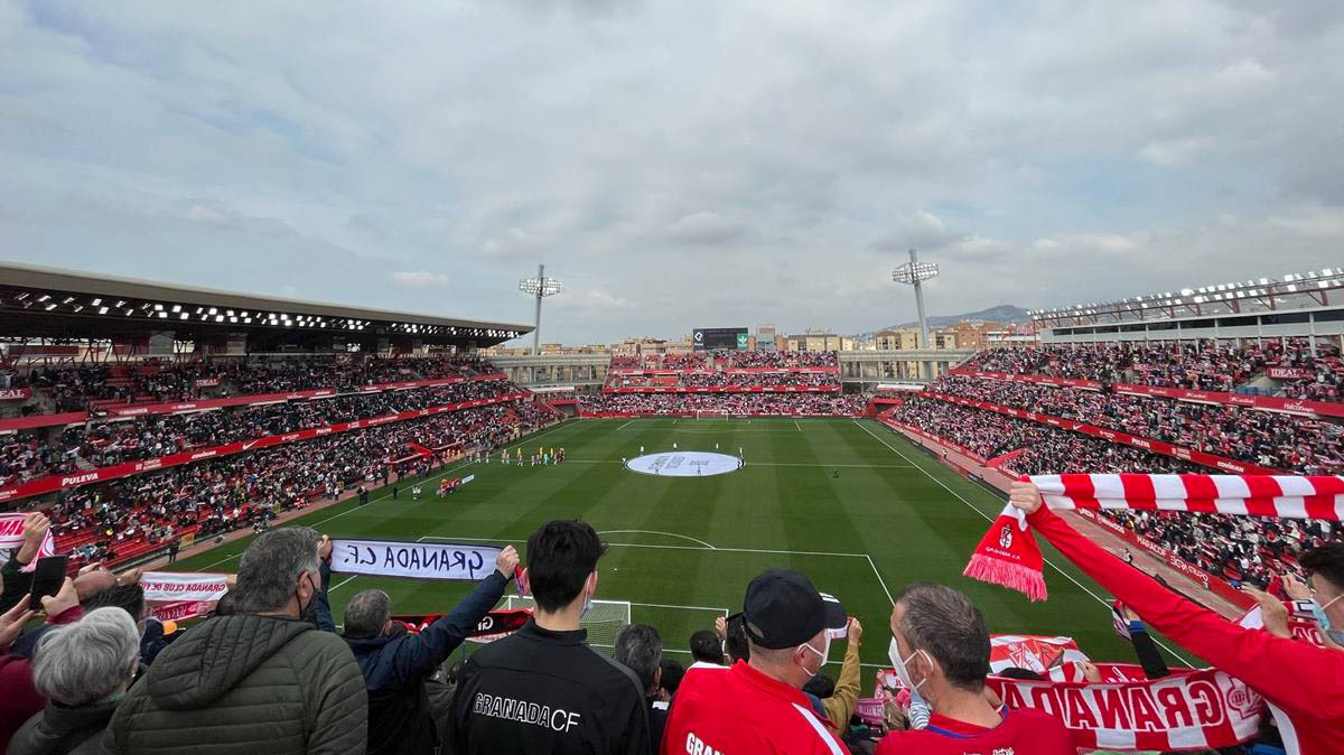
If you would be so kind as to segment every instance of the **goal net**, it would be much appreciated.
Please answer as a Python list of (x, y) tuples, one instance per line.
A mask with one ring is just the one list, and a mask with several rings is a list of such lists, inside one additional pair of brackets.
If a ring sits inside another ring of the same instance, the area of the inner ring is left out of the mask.
[[(581, 620), (581, 627), (588, 632), (587, 638), (588, 644), (610, 655), (620, 630), (631, 623), (631, 605), (630, 601), (593, 600), (589, 611)], [(505, 609), (535, 609), (535, 601), (529, 597), (521, 597), (513, 594), (506, 596)]]

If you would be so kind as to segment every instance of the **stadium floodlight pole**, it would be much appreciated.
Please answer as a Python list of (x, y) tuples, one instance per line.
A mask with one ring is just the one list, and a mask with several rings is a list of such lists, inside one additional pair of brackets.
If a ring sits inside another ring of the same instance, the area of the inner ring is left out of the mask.
[(913, 286), (915, 294), (921, 338), (921, 348), (929, 348), (929, 335), (922, 292), (922, 282), (933, 278), (939, 275), (939, 267), (936, 263), (918, 262), (916, 250), (912, 247), (909, 251), (909, 263), (901, 265), (893, 270), (892, 277), (894, 282)]
[(519, 283), (519, 290), (535, 297), (535, 315), (533, 355), (540, 355), (540, 335), (542, 299), (560, 293), (564, 285), (559, 281), (545, 276), (544, 265), (539, 265), (537, 277), (521, 279)]

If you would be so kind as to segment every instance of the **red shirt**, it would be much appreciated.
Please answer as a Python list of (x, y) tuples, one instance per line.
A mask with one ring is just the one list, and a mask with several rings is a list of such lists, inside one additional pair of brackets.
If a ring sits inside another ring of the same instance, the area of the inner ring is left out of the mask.
[(934, 714), (925, 729), (891, 732), (881, 739), (875, 755), (927, 754), (932, 755), (1075, 755), (1076, 749), (1067, 730), (1058, 719), (1038, 711), (1003, 709), (1003, 720), (996, 726), (988, 729)]
[(663, 755), (843, 755), (849, 751), (827, 731), (827, 721), (814, 713), (807, 698), (800, 690), (776, 680), (740, 661), (731, 667), (698, 667), (687, 671), (672, 702), (660, 750)]
[(1032, 527), (1089, 576), (1142, 617), (1146, 623), (1217, 668), (1244, 681), (1271, 703), (1280, 734), (1290, 755), (1334, 755), (1344, 752), (1344, 652), (1315, 646), (1305, 642), (1273, 636), (1266, 631), (1245, 628), (1166, 589), (1156, 588), (1153, 579), (1137, 569), (1125, 567), (1117, 558), (1075, 530), (1045, 506), (1027, 518)]

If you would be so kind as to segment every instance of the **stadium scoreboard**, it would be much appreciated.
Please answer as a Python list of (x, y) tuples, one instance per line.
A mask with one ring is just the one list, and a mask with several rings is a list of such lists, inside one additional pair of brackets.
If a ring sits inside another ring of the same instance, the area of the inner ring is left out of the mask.
[(700, 328), (693, 330), (692, 341), (694, 351), (715, 350), (746, 350), (749, 344), (747, 327), (738, 328)]

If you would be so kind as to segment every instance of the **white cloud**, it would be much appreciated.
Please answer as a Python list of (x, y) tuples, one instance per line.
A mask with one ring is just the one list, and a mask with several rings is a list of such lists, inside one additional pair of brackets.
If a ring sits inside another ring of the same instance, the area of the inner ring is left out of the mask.
[(706, 0), (552, 0), (431, 4), (392, 0), (376, 8), (315, 16), (283, 3), (223, 9), (208, 16), (151, 0), (102, 5), (66, 0), (0, 1), (0, 239), (32, 262), (267, 293), (291, 286), (300, 297), (527, 323), (532, 310), (515, 285), (540, 262), (572, 287), (552, 303), (546, 338), (587, 342), (641, 334), (682, 335), (692, 327), (772, 321), (787, 331), (812, 325), (847, 332), (910, 319), (911, 304), (888, 278), (910, 246), (944, 271), (929, 287), (930, 311), (948, 314), (1006, 302), (1030, 306), (1173, 288), (1215, 271), (1249, 277), (1337, 263), (1344, 154), (1336, 147), (1344, 87), (1342, 7), (1328, 0), (1270, 4), (1241, 0), (998, 4), (972, 0), (723, 3)]
[(451, 279), (447, 274), (422, 271), (412, 272), (392, 272), (390, 276), (395, 285), (412, 288), (424, 288), (445, 287), (451, 284)]

